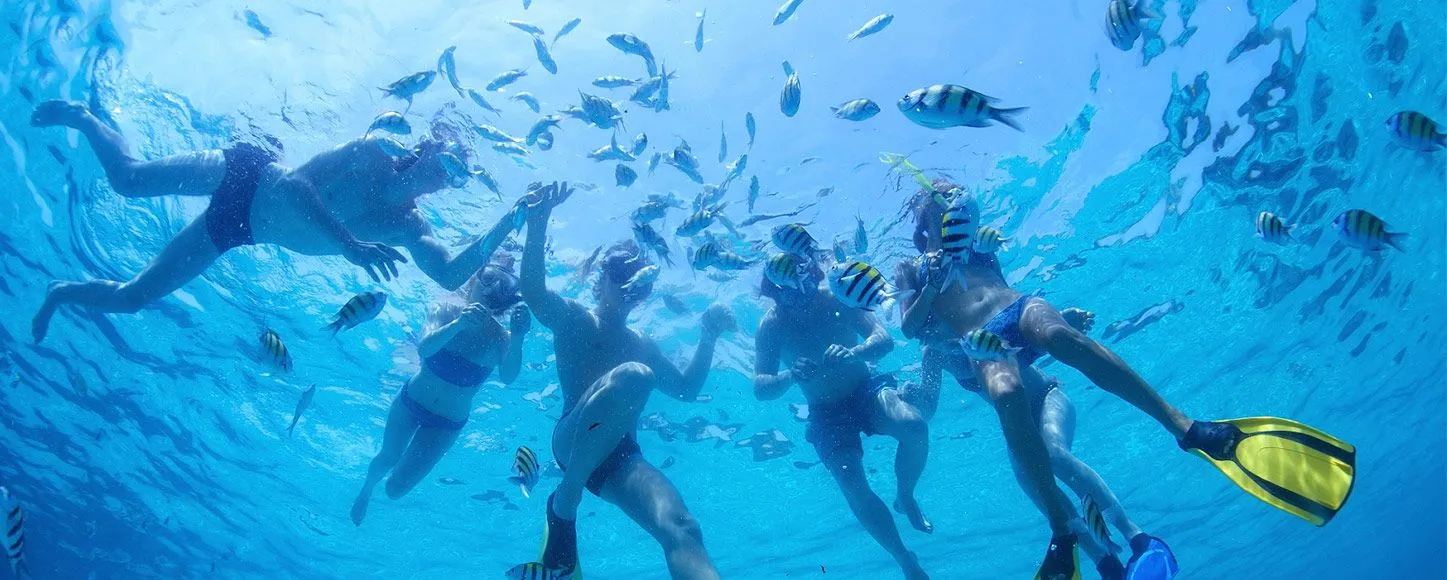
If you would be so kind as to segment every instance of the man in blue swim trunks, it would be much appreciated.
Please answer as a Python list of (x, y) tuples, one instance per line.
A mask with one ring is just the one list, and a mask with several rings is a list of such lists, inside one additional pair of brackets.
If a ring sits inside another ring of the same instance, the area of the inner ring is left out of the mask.
[(131, 280), (123, 283), (106, 280), (53, 283), (31, 324), (34, 341), (43, 341), (56, 308), (72, 304), (103, 312), (135, 312), (202, 274), (220, 255), (238, 246), (272, 243), (306, 255), (339, 255), (364, 268), (375, 281), (380, 276), (389, 280), (397, 274), (396, 262), (408, 261), (389, 244), (406, 247), (422, 271), (450, 291), (459, 288), (477, 271), (511, 231), (509, 220), (454, 257), (432, 235), (432, 228), (417, 209), (418, 197), (447, 188), (450, 180), (438, 157), (444, 151), (465, 154), (451, 128), (440, 123), (408, 156), (396, 160), (384, 151), (376, 138), (361, 138), (319, 154), (293, 170), (276, 164), (277, 155), (256, 145), (242, 143), (225, 150), (190, 152), (150, 161), (134, 159), (122, 135), (100, 121), (84, 104), (50, 100), (37, 106), (30, 122), (37, 127), (63, 126), (77, 130), (87, 138), (114, 191), (126, 197), (178, 195), (211, 197), (209, 209), (181, 230), (151, 263)]
[(671, 481), (641, 456), (636, 436), (639, 417), (650, 395), (655, 389), (684, 402), (694, 401), (706, 382), (718, 338), (737, 327), (731, 311), (717, 304), (702, 315), (699, 347), (685, 369), (679, 370), (652, 339), (627, 327), (627, 316), (651, 294), (652, 284), (628, 284), (634, 275), (651, 263), (632, 239), (614, 244), (599, 257), (600, 273), (594, 288), (595, 307), (591, 310), (546, 288), (545, 258), (548, 221), (554, 208), (572, 194), (566, 184), (554, 184), (534, 190), (528, 197), (527, 234), (521, 270), (521, 295), (539, 322), (553, 331), (558, 375), (565, 407), (553, 434), (552, 449), (565, 476), (547, 502), (547, 529), (541, 562), (546, 569), (565, 574), (579, 571), (576, 537), (576, 515), (585, 490), (620, 508), (660, 543), (670, 573), (674, 579), (716, 580), (719, 576), (703, 544), (700, 528)]
[[(883, 325), (869, 312), (844, 307), (829, 290), (819, 286), (825, 275), (817, 264), (811, 264), (797, 288), (783, 288), (763, 277), (760, 294), (773, 300), (775, 305), (764, 315), (756, 335), (756, 372), (753, 389), (758, 400), (776, 400), (797, 384), (809, 404), (807, 439), (814, 444), (821, 461), (836, 480), (852, 512), (874, 539), (892, 555), (908, 579), (928, 578), (914, 553), (905, 547), (891, 513), (882, 500), (870, 489), (862, 463), (863, 452), (860, 433), (889, 435), (899, 441), (895, 464), (898, 494), (893, 507), (908, 518), (914, 528), (930, 534), (933, 530), (913, 495), (928, 456), (928, 425), (919, 412), (901, 398), (892, 377), (874, 377), (869, 364), (892, 351), (894, 344)], [(789, 361), (785, 370), (780, 371), (781, 359)]]

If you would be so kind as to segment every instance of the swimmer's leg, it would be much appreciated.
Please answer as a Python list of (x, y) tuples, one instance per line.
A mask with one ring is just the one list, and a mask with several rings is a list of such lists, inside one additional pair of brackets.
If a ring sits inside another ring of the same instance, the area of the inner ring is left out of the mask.
[(1053, 307), (1043, 300), (1035, 298), (1028, 303), (1020, 321), (1020, 330), (1029, 343), (1053, 356), (1059, 361), (1080, 371), (1095, 384), (1150, 415), (1179, 439), (1184, 436), (1193, 421), (1170, 405), (1147, 383), (1116, 354), (1071, 326)]
[(42, 305), (32, 321), (32, 335), (37, 344), (45, 338), (52, 315), (59, 306), (73, 304), (103, 312), (117, 312), (134, 313), (144, 306), (173, 292), (205, 271), (220, 255), (210, 238), (203, 215), (184, 227), (143, 271), (130, 281), (123, 283), (101, 280), (82, 282), (57, 282), (52, 284)]
[(405, 495), (426, 477), (445, 454), (454, 444), (460, 435), (462, 429), (453, 429), (429, 427), (419, 427), (398, 463), (394, 467), (387, 481), (385, 489), (389, 498), (395, 500)]
[(994, 406), (1000, 422), (1012, 460), (1018, 464), (1023, 473), (1022, 484), (1027, 493), (1042, 498), (1043, 509), (1055, 537), (1063, 537), (1072, 533), (1069, 523), (1072, 506), (1057, 486), (1050, 464), (1048, 452), (1034, 418), (1028, 396), (1022, 385), (1017, 362), (1012, 359), (1007, 361), (977, 361), (975, 365), (978, 380), (985, 388), (986, 395)]
[(930, 421), (936, 413), (939, 403), (942, 379), (944, 356), (937, 347), (925, 346), (921, 352), (921, 365), (920, 380), (918, 385), (911, 385), (901, 396), (908, 403), (913, 406), (926, 421)]
[(873, 421), (873, 428), (880, 433), (895, 438), (898, 442), (895, 466), (897, 482), (897, 497), (894, 503), (894, 509), (908, 518), (914, 528), (925, 533), (933, 533), (933, 525), (922, 512), (915, 497), (915, 489), (926, 465), (929, 450), (928, 425), (917, 409), (902, 400), (895, 389), (886, 389), (879, 392), (876, 399), (879, 405), (879, 411)]
[(672, 579), (717, 580), (719, 576), (704, 546), (700, 526), (685, 505), (680, 493), (665, 475), (640, 457), (635, 456), (611, 474), (605, 481), (601, 493), (603, 499), (617, 506), (655, 539), (661, 545)]
[(381, 449), (370, 463), (366, 479), (351, 509), (351, 518), (355, 525), (360, 526), (366, 514), (369, 501), (374, 487), (399, 461), (419, 426), (414, 416), (406, 408), (400, 398), (405, 395), (399, 393), (390, 406)]
[(902, 540), (892, 514), (883, 502), (870, 488), (862, 464), (862, 450), (855, 448), (837, 448), (823, 461), (839, 486), (851, 510), (866, 530), (900, 565), (907, 578), (926, 578), (915, 554), (907, 549)]
[(1118, 530), (1127, 541), (1143, 531), (1127, 517), (1118, 498), (1094, 469), (1076, 457), (1072, 451), (1074, 430), (1076, 422), (1074, 406), (1062, 390), (1055, 389), (1049, 392), (1044, 402), (1042, 413), (1042, 434), (1048, 450), (1054, 474), (1080, 497), (1090, 496), (1101, 509), (1103, 515), (1110, 524)]
[(220, 151), (190, 152), (152, 161), (140, 161), (131, 156), (129, 147), (122, 135), (103, 123), (81, 102), (47, 101), (37, 105), (31, 119), (31, 125), (38, 127), (63, 126), (78, 130), (86, 137), (106, 173), (112, 189), (126, 197), (144, 197), (166, 195), (208, 196), (219, 187), (226, 175), (226, 162)]

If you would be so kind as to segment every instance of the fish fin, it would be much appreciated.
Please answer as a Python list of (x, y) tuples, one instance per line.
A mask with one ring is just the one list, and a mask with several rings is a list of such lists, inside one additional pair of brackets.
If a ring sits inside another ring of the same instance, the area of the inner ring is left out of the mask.
[(1161, 20), (1165, 17), (1158, 12), (1153, 7), (1149, 5), (1149, 0), (1138, 0), (1134, 8), (1138, 18), (1148, 20)]
[(782, 65), (785, 76), (789, 76), (794, 74), (794, 69), (790, 63), (786, 60), (787, 61), (783, 61)]
[(342, 322), (340, 319), (336, 321), (321, 328), (321, 330), (326, 331), (331, 331), (332, 336), (335, 337), (341, 331)]
[(990, 114), (990, 118), (1008, 126), (1023, 133), (1023, 129), (1013, 117), (1028, 110), (1028, 107), (1018, 107), (1005, 109), (992, 108)]
[(1408, 234), (1404, 233), (1397, 233), (1387, 232), (1384, 238), (1384, 242), (1388, 245), (1400, 251), (1407, 251), (1398, 243), (1404, 241)]

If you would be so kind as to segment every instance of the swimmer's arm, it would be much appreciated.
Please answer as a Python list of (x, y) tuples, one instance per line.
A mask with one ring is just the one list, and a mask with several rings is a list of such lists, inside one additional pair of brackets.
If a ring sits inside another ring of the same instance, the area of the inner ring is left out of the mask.
[(431, 226), (415, 210), (408, 216), (414, 228), (404, 243), (421, 270), (440, 285), (449, 290), (457, 290), (476, 272), (488, 263), (494, 253), (511, 232), (512, 213), (505, 214), (484, 237), (474, 242), (454, 257), (449, 254), (449, 250), (440, 242), (434, 238)]
[(502, 340), (507, 343), (503, 350), (499, 372), (499, 378), (505, 384), (511, 385), (518, 377), (522, 363), (522, 354), (525, 336), (521, 333), (509, 333), (505, 331), (502, 334)]
[(761, 322), (756, 335), (756, 373), (754, 379), (754, 393), (757, 400), (772, 400), (777, 399), (787, 392), (794, 382), (792, 374), (789, 370), (779, 371), (781, 353), (777, 334), (778, 330), (771, 311)]
[(556, 333), (581, 323), (580, 319), (588, 314), (581, 305), (571, 301), (548, 289), (546, 285), (545, 248), (547, 226), (551, 210), (535, 207), (528, 212), (527, 225), (528, 231), (524, 248), (519, 281), (521, 295), (536, 320)]
[(428, 328), (418, 343), (418, 353), (420, 357), (425, 358), (435, 354), (454, 338), (461, 329), (462, 325), (458, 316), (462, 309), (452, 305), (438, 306), (431, 315), (428, 324)]
[(916, 293), (899, 301), (899, 307), (901, 311), (901, 329), (906, 338), (916, 339), (928, 320), (938, 291), (934, 286), (929, 285), (919, 288), (921, 284), (917, 277), (917, 269), (909, 266), (914, 262), (904, 262), (898, 266), (896, 274), (896, 287), (902, 290), (913, 289), (919, 289)]
[(653, 371), (658, 390), (680, 401), (693, 402), (702, 390), (712, 365), (712, 360), (717, 337), (703, 336), (693, 357), (685, 369), (681, 370), (663, 354), (655, 342), (647, 339), (643, 339), (646, 344), (644, 360)]
[(894, 342), (881, 322), (873, 314), (863, 311), (854, 311), (852, 323), (855, 332), (865, 337), (863, 343), (851, 349), (856, 357), (868, 361), (874, 361), (881, 358), (893, 350)]

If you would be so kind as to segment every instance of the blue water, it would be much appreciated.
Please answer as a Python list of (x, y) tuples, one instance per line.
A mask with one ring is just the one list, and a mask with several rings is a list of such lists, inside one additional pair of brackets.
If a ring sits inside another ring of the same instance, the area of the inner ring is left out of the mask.
[[(1320, 530), (1246, 497), (1142, 415), (1056, 363), (1081, 416), (1075, 451), (1106, 477), (1138, 524), (1172, 542), (1186, 578), (1444, 578), (1447, 540), (1444, 247), (1444, 156), (1395, 147), (1382, 122), (1403, 108), (1446, 119), (1444, 1), (1155, 2), (1167, 18), (1126, 53), (1108, 43), (1102, 2), (885, 2), (806, 0), (790, 22), (772, 27), (774, 2), (562, 2), (309, 2), (5, 2), (0, 33), (0, 218), (0, 378), (0, 480), (27, 504), (29, 565), (41, 578), (398, 578), (493, 577), (536, 554), (543, 508), (505, 483), (516, 445), (543, 450), (560, 407), (545, 329), (535, 327), (519, 382), (485, 387), (463, 438), (423, 484), (401, 501), (375, 499), (365, 527), (354, 528), (346, 513), (380, 437), (387, 404), (418, 366), (413, 342), (430, 303), (446, 294), (411, 267), (385, 288), (392, 302), (378, 320), (335, 340), (316, 331), (349, 295), (378, 287), (341, 259), (304, 257), (264, 245), (233, 251), (181, 291), (134, 315), (59, 314), (44, 345), (31, 345), (28, 322), (50, 279), (129, 278), (206, 204), (203, 198), (124, 199), (113, 192), (77, 133), (28, 127), (33, 103), (58, 98), (101, 102), (141, 156), (152, 158), (270, 133), (283, 141), (288, 165), (360, 134), (377, 113), (402, 106), (375, 88), (434, 65), (443, 48), (456, 44), (459, 78), (477, 88), (506, 68), (529, 68), (527, 78), (488, 99), (504, 113), (495, 120), (438, 81), (411, 109), (426, 116), (449, 104), (519, 135), (538, 117), (507, 96), (527, 89), (551, 112), (573, 103), (599, 74), (642, 75), (641, 64), (603, 41), (615, 31), (638, 34), (677, 77), (666, 113), (627, 107), (627, 133), (648, 132), (651, 150), (689, 140), (712, 182), (722, 121), (732, 158), (747, 149), (742, 119), (751, 111), (760, 125), (747, 170), (765, 186), (759, 212), (789, 211), (835, 189), (802, 216), (820, 239), (851, 233), (856, 213), (871, 227), (873, 261), (886, 268), (908, 253), (908, 224), (891, 228), (911, 187), (877, 161), (880, 151), (903, 153), (982, 192), (986, 218), (1017, 241), (1001, 260), (1012, 284), (1099, 313), (1099, 336), (1186, 413), (1205, 418), (1265, 414), (1297, 418), (1357, 444), (1359, 477), (1348, 507)], [(700, 313), (711, 301), (732, 305), (746, 331), (724, 338), (703, 404), (652, 398), (641, 446), (681, 489), (725, 578), (894, 577), (898, 569), (853, 520), (787, 403), (754, 401), (750, 388), (757, 269), (723, 283), (676, 268), (659, 285)], [(931, 429), (932, 457), (919, 494), (938, 531), (903, 536), (935, 578), (1026, 578), (1039, 563), (1047, 527), (1012, 480), (995, 415), (974, 396), (949, 390)], [(569, 278), (573, 267), (599, 244), (627, 236), (627, 213), (652, 191), (691, 197), (699, 188), (667, 165), (626, 190), (613, 186), (613, 165), (585, 159), (609, 134), (569, 121), (529, 170), (488, 151), (480, 157), (512, 200), (533, 179), (596, 183), (555, 213), (551, 286), (590, 300)], [(580, 545), (590, 578), (663, 578), (657, 545), (615, 509), (589, 496), (581, 507)], [(934, 131), (908, 123), (893, 105), (907, 91), (943, 81), (963, 84), (1028, 110), (1022, 134), (1003, 127)], [(507, 207), (478, 185), (425, 197), (422, 208), (447, 243), (458, 246), (490, 225)], [(1328, 222), (1346, 208), (1367, 208), (1410, 236), (1403, 252), (1369, 254), (1341, 244)], [(632, 319), (671, 352), (696, 342), (695, 316), (676, 316), (655, 299)], [(526, 19), (552, 33), (575, 15), (583, 24), (553, 47), (559, 74), (542, 71), (528, 36), (503, 22)], [(275, 378), (249, 357), (262, 326), (289, 337), (295, 373)], [(1301, 244), (1280, 248), (1254, 238), (1253, 216), (1265, 209), (1301, 225)], [(871, 483), (887, 499), (893, 493), (892, 444), (875, 438), (865, 442)], [(801, 73), (804, 106), (794, 119), (778, 112), (784, 59)], [(826, 106), (871, 97), (884, 112), (858, 125), (832, 118)], [(901, 345), (881, 365), (912, 378), (919, 350), (893, 330)], [(788, 455), (756, 462), (753, 434), (778, 431)], [(320, 392), (290, 440), (284, 434), (299, 393), (314, 382)], [(896, 18), (881, 34), (845, 43), (846, 34), (885, 10)], [(707, 7), (706, 44), (694, 51), (695, 13)], [(730, 191), (731, 213), (743, 216), (742, 181)]]

